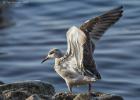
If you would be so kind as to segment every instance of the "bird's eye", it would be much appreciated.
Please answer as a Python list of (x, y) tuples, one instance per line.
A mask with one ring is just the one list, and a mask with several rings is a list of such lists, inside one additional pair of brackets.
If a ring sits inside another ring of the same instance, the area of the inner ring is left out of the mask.
[(51, 52), (48, 54), (53, 54), (55, 52)]

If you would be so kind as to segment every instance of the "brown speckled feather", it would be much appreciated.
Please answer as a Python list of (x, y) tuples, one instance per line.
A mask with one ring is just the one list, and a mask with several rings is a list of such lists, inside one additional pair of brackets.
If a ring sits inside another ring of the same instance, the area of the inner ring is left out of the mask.
[(102, 15), (94, 18), (84, 23), (80, 28), (80, 29), (74, 26), (69, 29), (67, 33), (67, 40), (68, 44), (67, 55), (68, 53), (67, 59), (65, 63), (69, 63), (68, 66), (69, 68), (73, 68), (76, 71), (81, 73), (82, 74), (93, 77), (97, 77), (99, 79), (101, 78), (99, 73), (96, 69), (96, 65), (94, 60), (93, 57), (93, 52), (95, 48), (95, 41), (100, 39), (100, 38), (106, 30), (118, 20), (122, 15), (122, 7), (118, 7), (118, 8), (113, 9)]
[(92, 38), (92, 42), (95, 44), (96, 41), (100, 39), (104, 32), (112, 25), (119, 20), (122, 15), (123, 10), (122, 9), (123, 7), (121, 6), (119, 7), (118, 7), (114, 9), (109, 11), (104, 14), (91, 19), (91, 20), (86, 21), (83, 25), (80, 26), (80, 29), (87, 34), (90, 34), (91, 40)]
[(64, 79), (67, 85), (70, 92), (72, 92), (72, 87), (76, 85), (80, 85), (89, 84), (89, 94), (91, 91), (91, 83), (97, 81), (95, 80), (101, 79), (100, 73), (97, 71), (95, 62), (93, 58), (93, 53), (95, 48), (95, 44), (96, 40), (99, 40), (100, 38), (107, 29), (119, 19), (122, 15), (122, 7), (118, 7), (118, 8), (112, 10), (102, 15), (92, 19), (86, 22), (79, 28), (78, 28), (75, 26), (72, 27), (68, 30), (66, 35), (67, 39), (67, 51), (65, 55), (63, 55), (61, 51), (58, 49), (54, 49), (50, 50), (50, 51), (46, 57), (42, 62), (52, 58), (55, 58), (55, 64), (54, 68), (57, 73)]

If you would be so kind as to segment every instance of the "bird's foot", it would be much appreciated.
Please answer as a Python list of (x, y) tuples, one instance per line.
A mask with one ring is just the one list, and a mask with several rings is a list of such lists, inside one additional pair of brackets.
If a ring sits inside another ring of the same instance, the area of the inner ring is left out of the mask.
[(73, 95), (73, 93), (71, 92), (64, 92), (68, 95)]
[(95, 93), (94, 93), (90, 91), (89, 94), (89, 96), (96, 97)]

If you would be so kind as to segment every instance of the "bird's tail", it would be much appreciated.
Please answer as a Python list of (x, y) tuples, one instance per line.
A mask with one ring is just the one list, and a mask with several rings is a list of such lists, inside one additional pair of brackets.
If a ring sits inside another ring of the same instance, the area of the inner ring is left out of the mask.
[(101, 76), (99, 72), (97, 71), (96, 75), (96, 79), (101, 79)]

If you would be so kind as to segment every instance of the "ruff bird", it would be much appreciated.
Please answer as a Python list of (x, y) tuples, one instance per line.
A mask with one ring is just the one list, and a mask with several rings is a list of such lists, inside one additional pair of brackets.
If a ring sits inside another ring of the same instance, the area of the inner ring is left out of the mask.
[(101, 79), (101, 75), (100, 74), (97, 70), (95, 62), (93, 58), (93, 54), (95, 47), (96, 43), (101, 37), (108, 28), (112, 25), (119, 20), (122, 15), (123, 10), (121, 9), (124, 7), (120, 6), (107, 12), (101, 15), (91, 19), (82, 24), (79, 28), (75, 26), (73, 26), (68, 30), (66, 35), (67, 39), (67, 51), (64, 55), (59, 49), (51, 49), (45, 58), (42, 62), (42, 63), (49, 59), (54, 58), (55, 58), (55, 63), (54, 68), (57, 73), (64, 79), (67, 85), (70, 92), (72, 92), (72, 87), (74, 86), (88, 84), (89, 86), (89, 92), (91, 92), (91, 84), (97, 80)]

